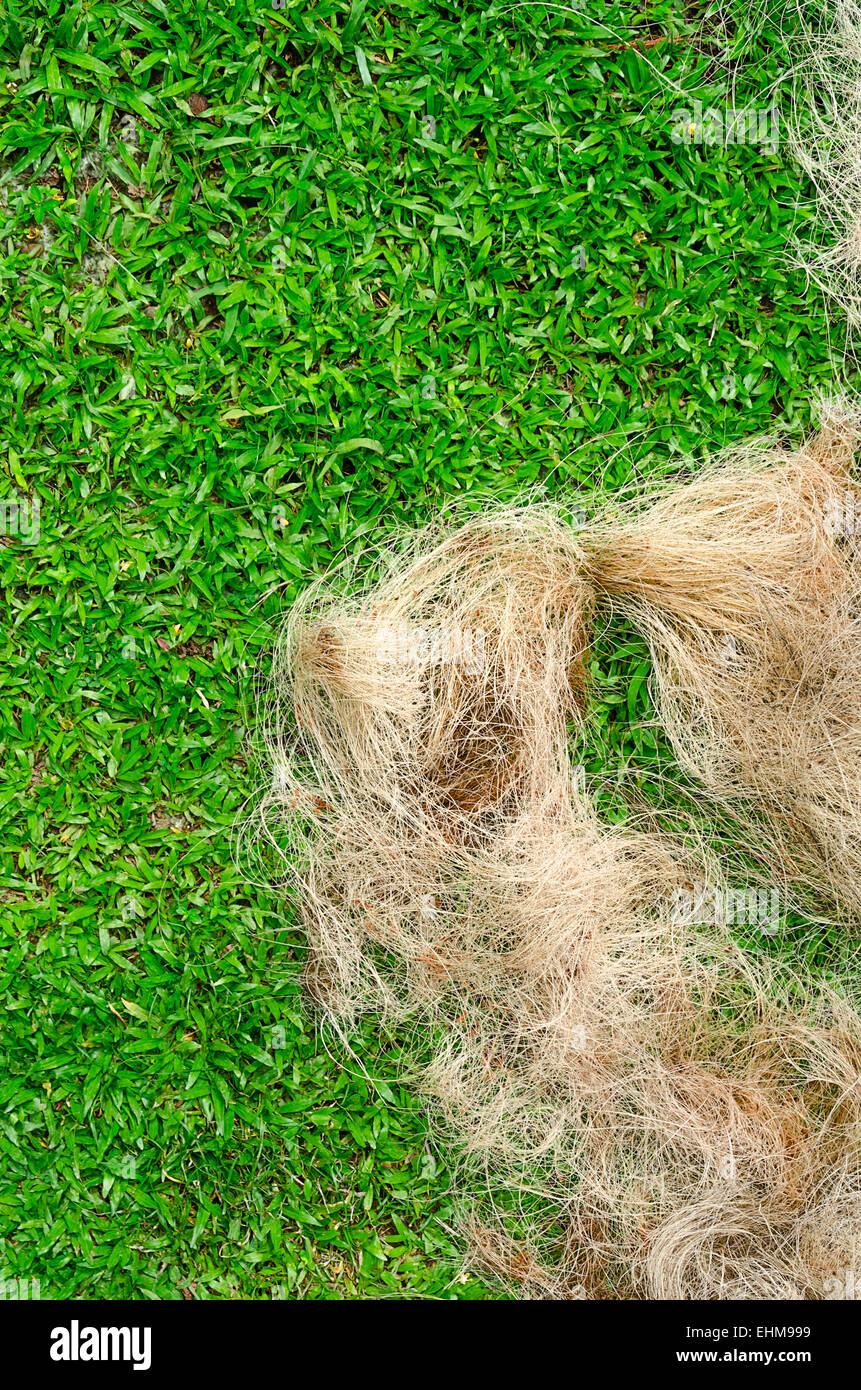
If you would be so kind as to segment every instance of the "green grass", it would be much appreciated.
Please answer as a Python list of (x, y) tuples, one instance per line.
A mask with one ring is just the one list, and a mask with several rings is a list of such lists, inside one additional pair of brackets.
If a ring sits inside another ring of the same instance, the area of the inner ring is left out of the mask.
[[(247, 751), (253, 680), (290, 596), (337, 555), (448, 500), (621, 484), (766, 429), (794, 433), (809, 422), (811, 396), (831, 380), (823, 306), (785, 262), (786, 239), (812, 218), (784, 151), (673, 144), (674, 81), (694, 96), (726, 106), (726, 77), (709, 50), (710, 6), (673, 5), (451, 6), (414, 0), (220, 5), (7, 0), (0, 23), (2, 498), (39, 497), (40, 539), (0, 538), (3, 630), (0, 910), (0, 1278), (39, 1278), (43, 1298), (495, 1297), (477, 1279), (460, 1280), (448, 1173), (430, 1147), (420, 1105), (398, 1085), (398, 1040), (363, 1031), (351, 1055), (320, 1036), (299, 995), (302, 940), (286, 909), (233, 865), (230, 834), (257, 777)], [(609, 767), (654, 755), (642, 648), (599, 659), (598, 744)], [(763, 105), (784, 53), (767, 24), (745, 44), (741, 96)], [(639, 51), (611, 46), (645, 23), (679, 41)]]

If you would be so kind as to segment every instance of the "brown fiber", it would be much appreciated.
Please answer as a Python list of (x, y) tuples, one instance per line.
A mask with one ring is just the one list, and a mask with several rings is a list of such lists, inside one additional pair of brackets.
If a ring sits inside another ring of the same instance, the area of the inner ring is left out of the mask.
[[(294, 608), (279, 645), (267, 737), (275, 772), (259, 821), (278, 848), (308, 936), (311, 986), (330, 1017), (345, 1031), (363, 1010), (398, 1020), (423, 1056), (420, 1080), (456, 1168), (474, 1249), (485, 1266), (539, 1297), (696, 1298), (824, 1297), (854, 1264), (861, 1229), (861, 1023), (839, 991), (744, 953), (721, 920), (701, 923), (677, 907), (696, 880), (720, 887), (719, 867), (666, 837), (604, 826), (575, 778), (572, 756), (583, 724), (590, 620), (599, 602), (620, 604), (651, 641), (661, 716), (680, 756), (716, 798), (746, 803), (771, 825), (778, 873), (825, 885), (851, 913), (857, 897), (841, 852), (853, 842), (856, 744), (850, 721), (855, 633), (854, 546), (831, 538), (821, 520), (833, 488), (844, 486), (853, 434), (839, 418), (801, 453), (756, 452), (579, 533), (545, 507), (503, 510), (415, 537), (365, 591), (350, 595), (317, 584)], [(522, 1230), (512, 1235), (510, 1208), (522, 1210)]]

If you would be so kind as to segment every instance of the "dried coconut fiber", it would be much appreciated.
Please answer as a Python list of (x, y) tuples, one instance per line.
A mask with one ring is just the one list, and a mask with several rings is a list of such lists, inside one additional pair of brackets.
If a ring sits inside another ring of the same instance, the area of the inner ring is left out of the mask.
[[(745, 956), (722, 925), (697, 926), (674, 911), (678, 890), (716, 873), (665, 837), (604, 827), (574, 778), (570, 745), (582, 727), (589, 617), (601, 593), (647, 606), (656, 661), (668, 650), (676, 663), (660, 694), (678, 672), (705, 669), (703, 701), (719, 701), (700, 656), (700, 633), (728, 627), (752, 647), (781, 579), (811, 540), (794, 529), (795, 552), (775, 525), (773, 573), (763, 545), (744, 603), (707, 538), (723, 525), (735, 532), (754, 481), (771, 472), (788, 502), (824, 469), (824, 443), (791, 460), (734, 464), (663, 498), (628, 523), (577, 532), (544, 507), (498, 511), (452, 530), (418, 534), (368, 590), (345, 599), (318, 584), (292, 611), (276, 655), (276, 702), (267, 734), (276, 772), (265, 810), (294, 881), (310, 948), (312, 989), (342, 1028), (368, 1008), (422, 1029), (434, 1052), (420, 1079), (444, 1133), (458, 1154), (462, 1191), (538, 1194), (557, 1241), (550, 1261), (538, 1230), (533, 1248), (511, 1244), (503, 1226), (475, 1216), (472, 1236), (488, 1265), (549, 1296), (747, 1298), (822, 1296), (854, 1259), (861, 1232), (861, 1023), (838, 992)], [(392, 660), (392, 633), (448, 634), (449, 660)], [(781, 514), (753, 504), (749, 526)], [(464, 633), (482, 634), (464, 660)]]
[(682, 764), (738, 824), (747, 844), (785, 888), (784, 899), (818, 897), (833, 918), (861, 920), (861, 726), (858, 719), (858, 672), (861, 667), (861, 579), (857, 534), (844, 523), (852, 496), (851, 469), (860, 423), (847, 410), (832, 406), (824, 428), (812, 442), (795, 453), (768, 444), (749, 447), (687, 485), (670, 489), (637, 514), (609, 526), (598, 525), (587, 541), (589, 573), (600, 593), (622, 609), (649, 641), (654, 667), (658, 716)]
[(859, 572), (857, 542), (833, 523), (849, 480), (858, 424), (845, 410), (798, 452), (754, 446), (687, 482), (616, 509), (578, 530), (548, 506), (498, 509), (457, 526), (426, 529), (385, 554), (367, 585), (317, 582), (292, 609), (278, 644), (265, 734), (274, 772), (256, 824), (278, 850), (309, 941), (307, 986), (345, 1036), (362, 1011), (399, 1023), (416, 1060), (408, 1070), (427, 1096), (459, 1185), (473, 1249), (487, 1267), (532, 1297), (750, 1299), (826, 1297), (861, 1256), (861, 1033), (855, 977), (827, 983), (742, 950), (720, 919), (703, 926), (675, 906), (696, 880), (722, 888), (715, 863), (663, 834), (604, 825), (573, 771), (588, 704), (587, 653), (596, 609), (618, 606), (650, 642), (658, 713), (681, 763), (745, 833), (771, 873), (798, 892), (818, 894), (847, 923), (861, 917), (858, 819), (861, 806), (861, 747), (857, 719)]
[(803, 55), (796, 69), (797, 87), (789, 130), (793, 157), (815, 187), (824, 236), (820, 244), (803, 247), (800, 263), (846, 319), (851, 335), (861, 327), (861, 4), (856, 0), (835, 0), (824, 8), (826, 17), (818, 31), (803, 40)]

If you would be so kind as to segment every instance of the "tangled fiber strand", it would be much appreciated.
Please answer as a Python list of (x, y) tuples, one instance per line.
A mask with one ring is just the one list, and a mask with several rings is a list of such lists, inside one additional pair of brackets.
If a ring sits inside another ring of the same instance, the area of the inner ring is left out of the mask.
[(850, 471), (859, 421), (835, 406), (821, 434), (795, 454), (776, 447), (750, 447), (686, 485), (669, 491), (649, 507), (588, 535), (588, 572), (596, 586), (627, 614), (648, 640), (654, 664), (657, 714), (682, 765), (737, 822), (748, 846), (785, 887), (812, 891), (845, 919), (861, 917), (861, 724), (858, 717), (858, 673), (861, 668), (861, 576)]
[[(308, 985), (329, 1015), (345, 1031), (363, 1010), (395, 1019), (433, 1045), (419, 1078), (457, 1165), (475, 1250), (484, 1264), (538, 1297), (705, 1298), (819, 1297), (855, 1260), (861, 1235), (861, 1022), (837, 992), (747, 958), (721, 923), (705, 928), (681, 917), (672, 904), (697, 874), (716, 882), (715, 870), (664, 837), (603, 826), (573, 774), (569, 744), (583, 726), (589, 622), (599, 588), (640, 609), (644, 590), (688, 644), (697, 622), (727, 608), (741, 644), (760, 631), (749, 603), (735, 604), (733, 582), (720, 585), (707, 563), (697, 597), (693, 493), (686, 492), (677, 532), (653, 551), (672, 519), (671, 499), (614, 532), (577, 533), (546, 508), (511, 509), (476, 518), (452, 532), (423, 533), (387, 564), (374, 587), (351, 597), (315, 585), (291, 614), (278, 648), (268, 740), (275, 772), (261, 815), (299, 906), (309, 945)], [(716, 480), (701, 498), (703, 541), (723, 514), (729, 532), (738, 519)], [(681, 548), (690, 547), (689, 572), (673, 587), (664, 570)], [(792, 567), (791, 544), (781, 542), (766, 595)], [(506, 1195), (530, 1233), (516, 1240), (503, 1212)]]
[(806, 33), (803, 43), (804, 56), (797, 71), (798, 81), (789, 132), (793, 158), (816, 188), (819, 219), (825, 233), (821, 244), (805, 246), (800, 261), (813, 280), (839, 308), (854, 333), (861, 325), (861, 4), (856, 0), (834, 0), (825, 9), (826, 19), (815, 34)]

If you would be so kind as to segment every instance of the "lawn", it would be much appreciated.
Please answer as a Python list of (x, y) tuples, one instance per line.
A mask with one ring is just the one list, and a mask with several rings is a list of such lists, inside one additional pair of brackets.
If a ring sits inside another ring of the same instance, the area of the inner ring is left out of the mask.
[[(493, 1298), (507, 1295), (463, 1273), (447, 1165), (429, 1141), (421, 1104), (398, 1083), (398, 1040), (366, 1027), (348, 1049), (320, 1030), (301, 993), (302, 936), (283, 905), (235, 850), (236, 828), (262, 774), (253, 754), (254, 695), (279, 617), (310, 576), (445, 502), (622, 486), (766, 430), (798, 435), (832, 376), (824, 306), (785, 254), (790, 237), (810, 231), (812, 208), (784, 147), (680, 141), (678, 106), (729, 106), (726, 40), (737, 49), (735, 105), (769, 106), (786, 49), (769, 20), (736, 32), (732, 7), (703, 4), (443, 5), (422, 0), (229, 3), (7, 0), (0, 23), (0, 389), (5, 533), (0, 539), (4, 623), (0, 732), (0, 987), (0, 1280), (38, 1280), (42, 1297), (166, 1299)], [(645, 648), (635, 640), (596, 653), (596, 776), (653, 757)], [(26, 531), (9, 504), (33, 498)]]

